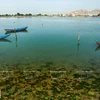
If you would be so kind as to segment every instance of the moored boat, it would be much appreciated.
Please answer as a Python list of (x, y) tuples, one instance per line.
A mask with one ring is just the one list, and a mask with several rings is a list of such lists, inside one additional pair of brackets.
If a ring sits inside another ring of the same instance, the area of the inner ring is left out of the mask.
[(96, 47), (95, 51), (100, 50), (100, 46), (99, 46), (97, 47)]
[(8, 37), (9, 36), (11, 35), (9, 34), (3, 34), (5, 35), (1, 35), (0, 38), (0, 39), (4, 39)]
[(96, 42), (99, 46), (100, 46), (100, 42)]
[(26, 30), (28, 27), (26, 26), (27, 27), (17, 28), (13, 28), (3, 29), (7, 32), (17, 32)]

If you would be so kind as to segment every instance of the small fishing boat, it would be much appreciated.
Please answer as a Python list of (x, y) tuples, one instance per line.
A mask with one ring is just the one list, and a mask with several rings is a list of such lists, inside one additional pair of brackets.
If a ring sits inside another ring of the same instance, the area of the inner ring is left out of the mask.
[[(25, 30), (21, 30), (23, 31), (17, 31), (17, 33), (20, 32), (24, 32), (24, 33), (29, 31)], [(14, 33), (15, 33), (15, 31), (9, 32), (6, 31), (5, 34)]]
[(17, 28), (13, 28), (3, 29), (7, 32), (17, 32), (26, 30), (28, 27), (26, 26), (27, 27)]
[(11, 35), (9, 34), (3, 34), (5, 35), (1, 35), (0, 38), (0, 39), (4, 39), (8, 37), (9, 36)]
[(96, 42), (99, 46), (100, 46), (100, 42)]

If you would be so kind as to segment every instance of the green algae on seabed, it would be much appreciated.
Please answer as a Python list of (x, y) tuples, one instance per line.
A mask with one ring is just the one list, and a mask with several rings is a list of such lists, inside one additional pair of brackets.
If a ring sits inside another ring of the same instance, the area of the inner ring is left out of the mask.
[[(99, 93), (99, 88), (97, 87), (99, 83), (99, 78), (100, 77), (95, 75), (94, 73), (95, 77), (99, 77), (98, 78), (92, 78), (92, 80), (84, 80), (77, 78), (77, 74), (75, 78), (74, 75), (75, 75), (74, 71), (68, 70), (61, 71), (61, 73), (59, 73), (60, 72), (59, 69), (58, 69), (55, 71), (51, 71), (56, 74), (55, 76), (58, 78), (54, 79), (50, 76), (52, 75), (49, 70), (45, 70), (37, 71), (32, 73), (32, 69), (30, 72), (30, 70), (25, 72), (26, 71), (15, 71), (14, 69), (13, 77), (12, 75), (10, 79), (10, 77), (6, 80), (0, 80), (0, 82), (2, 85), (0, 87), (2, 90), (2, 95), (5, 96), (4, 99), (6, 98), (11, 99), (9, 98), (18, 99), (26, 99), (26, 100), (30, 98), (31, 100), (31, 98), (40, 100), (54, 100), (58, 99), (65, 100), (77, 100), (81, 98), (83, 99), (81, 100), (85, 100), (85, 98), (86, 96), (89, 100), (90, 98), (90, 96), (95, 96), (94, 99), (98, 97), (99, 98), (100, 98)], [(26, 80), (26, 77), (31, 78), (28, 80)], [(93, 89), (95, 90), (91, 92), (91, 89)], [(92, 94), (95, 92), (97, 94)], [(58, 74), (57, 72), (57, 70), (58, 70)], [(61, 76), (63, 77), (60, 77)], [(95, 85), (92, 85), (93, 84)]]
[(89, 91), (88, 94), (89, 95), (93, 96), (94, 94), (95, 96), (95, 93), (91, 91)]

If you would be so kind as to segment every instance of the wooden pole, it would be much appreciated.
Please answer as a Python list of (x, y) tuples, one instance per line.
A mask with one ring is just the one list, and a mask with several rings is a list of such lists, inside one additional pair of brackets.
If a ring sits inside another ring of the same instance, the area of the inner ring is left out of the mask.
[(17, 38), (16, 31), (15, 27), (14, 29), (15, 33), (15, 37)]
[(78, 46), (80, 43), (80, 32), (78, 35)]
[(16, 29), (14, 28), (16, 40), (16, 48), (17, 46), (17, 38)]

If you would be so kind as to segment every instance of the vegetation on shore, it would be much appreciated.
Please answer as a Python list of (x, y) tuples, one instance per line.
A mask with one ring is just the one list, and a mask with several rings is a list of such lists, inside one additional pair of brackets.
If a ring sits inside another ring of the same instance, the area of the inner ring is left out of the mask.
[(91, 15), (93, 16), (87, 15), (80, 15), (66, 14), (50, 14), (52, 15), (48, 14), (40, 14), (42, 13), (36, 14), (30, 14), (32, 13), (24, 14), (18, 13), (16, 14), (1, 14), (0, 17), (32, 17), (45, 16), (51, 17), (55, 16), (62, 17), (100, 17), (100, 14), (96, 15)]
[[(22, 17), (27, 16), (25, 17), (30, 16), (30, 17), (41, 16), (60, 16), (60, 14), (56, 15), (57, 14), (52, 15), (44, 14), (38, 13), (40, 14), (30, 14), (32, 13), (24, 14), (18, 13), (16, 14), (4, 14), (0, 15), (0, 17)], [(61, 15), (62, 15), (62, 14), (61, 13)]]

